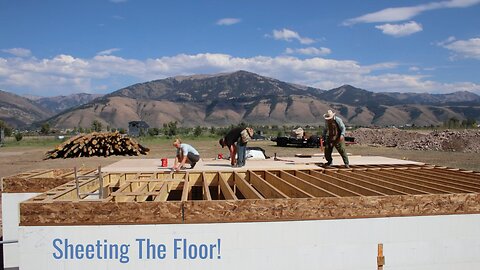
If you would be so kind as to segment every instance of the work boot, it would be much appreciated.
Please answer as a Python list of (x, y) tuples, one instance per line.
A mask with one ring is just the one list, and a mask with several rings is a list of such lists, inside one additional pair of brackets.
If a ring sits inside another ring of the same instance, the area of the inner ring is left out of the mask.
[(345, 164), (345, 168), (349, 169), (350, 168), (349, 164)]
[(191, 164), (191, 168), (189, 169), (193, 169), (195, 167), (196, 163), (197, 162)]
[(332, 166), (332, 162), (328, 162), (324, 164), (324, 167), (327, 168)]

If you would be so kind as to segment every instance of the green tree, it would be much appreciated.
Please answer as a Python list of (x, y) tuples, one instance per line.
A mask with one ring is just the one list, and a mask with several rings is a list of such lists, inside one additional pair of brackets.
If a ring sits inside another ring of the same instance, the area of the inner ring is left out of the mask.
[(4, 128), (4, 133), (5, 137), (10, 137), (12, 134), (12, 128), (5, 122), (1, 120), (0, 121), (0, 129)]
[(41, 127), (40, 133), (46, 135), (50, 133), (50, 124), (48, 123), (43, 123)]
[(149, 128), (148, 131), (148, 135), (154, 137), (152, 136), (156, 136), (159, 135), (160, 131), (158, 128)]
[(100, 121), (96, 120), (94, 120), (91, 125), (91, 127), (92, 131), (99, 132), (103, 131), (102, 130), (102, 123)]
[(202, 133), (203, 131), (201, 127), (200, 126), (196, 126), (193, 133), (194, 135), (194, 137), (199, 137)]
[(171, 122), (163, 124), (163, 132), (166, 136), (171, 137), (176, 136), (178, 133), (177, 121), (171, 121)]
[(448, 120), (445, 126), (450, 129), (453, 128), (458, 128), (460, 126), (460, 122), (457, 118), (453, 117), (449, 119)]
[(15, 132), (15, 137), (16, 141), (20, 141), (24, 138), (23, 137), (22, 133), (18, 132), (16, 134)]
[(211, 126), (210, 129), (210, 134), (214, 135), (215, 133), (216, 135), (216, 128), (213, 126)]

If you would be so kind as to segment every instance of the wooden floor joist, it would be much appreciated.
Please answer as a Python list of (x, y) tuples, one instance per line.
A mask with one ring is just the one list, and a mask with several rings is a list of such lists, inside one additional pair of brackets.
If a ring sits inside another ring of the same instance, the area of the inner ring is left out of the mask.
[[(75, 217), (80, 218), (87, 224), (99, 224), (113, 222), (107, 219), (88, 219), (89, 213), (99, 211), (102, 206), (112, 211), (112, 215), (120, 215), (114, 223), (128, 223), (128, 215), (120, 211), (130, 211), (132, 217), (142, 214), (142, 218), (132, 218), (146, 223), (163, 223), (228, 222), (290, 220), (422, 215), (428, 215), (466, 213), (480, 213), (480, 177), (477, 173), (438, 167), (431, 165), (374, 165), (362, 166), (356, 165), (350, 169), (336, 168), (309, 170), (255, 170), (222, 172), (122, 173), (103, 174), (103, 188), (97, 182), (92, 170), (83, 170), (84, 174), (92, 173), (85, 179), (80, 180), (79, 186), (81, 193), (97, 192), (99, 188), (105, 189), (104, 198), (78, 198), (75, 184), (70, 181), (21, 204), (21, 223), (26, 224), (59, 224), (58, 219), (65, 223), (68, 216), (72, 215), (71, 223), (75, 222)], [(70, 171), (39, 170), (34, 172), (17, 175), (27, 182), (32, 178), (42, 177), (53, 174), (62, 177), (70, 176)], [(123, 207), (113, 207), (120, 202)], [(155, 209), (152, 214), (145, 209)], [(54, 210), (64, 204), (65, 208)], [(76, 207), (70, 206), (73, 201)]]

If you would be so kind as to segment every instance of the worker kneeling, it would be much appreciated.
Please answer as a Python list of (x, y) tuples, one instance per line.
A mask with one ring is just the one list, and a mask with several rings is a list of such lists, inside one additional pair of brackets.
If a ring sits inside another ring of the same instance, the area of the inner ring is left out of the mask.
[(173, 166), (173, 170), (178, 171), (183, 168), (186, 163), (189, 163), (191, 167), (189, 168), (193, 169), (200, 158), (199, 152), (189, 144), (182, 143), (180, 139), (179, 140), (178, 138), (174, 140), (173, 145), (177, 150), (174, 167)]

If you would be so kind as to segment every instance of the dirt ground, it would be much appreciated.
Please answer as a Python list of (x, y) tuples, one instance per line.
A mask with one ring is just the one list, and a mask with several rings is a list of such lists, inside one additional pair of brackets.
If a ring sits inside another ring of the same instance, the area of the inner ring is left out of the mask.
[[(67, 159), (43, 160), (45, 152), (53, 147), (27, 147), (17, 146), (0, 148), (0, 177), (3, 177), (34, 169), (66, 168), (81, 167), (90, 167), (105, 166), (125, 158), (170, 158), (174, 157), (175, 151), (170, 141), (166, 141), (153, 144), (146, 144), (151, 150), (148, 155), (140, 156), (115, 156), (106, 158), (102, 157), (98, 157)], [(473, 153), (409, 150), (404, 150), (396, 148), (380, 146), (376, 147), (364, 145), (352, 145), (347, 147), (348, 152), (354, 155), (369, 155), (380, 156), (417, 161), (432, 164), (466, 169), (480, 171), (480, 155)], [(319, 153), (319, 149), (311, 148), (281, 147), (277, 147), (274, 142), (268, 141), (255, 141), (249, 143), (249, 146), (258, 146), (264, 148), (269, 156), (273, 157), (275, 152), (279, 156), (283, 157), (292, 156), (297, 153), (310, 154)], [(206, 139), (204, 140), (186, 141), (194, 146), (201, 154), (202, 158), (214, 158), (220, 153), (227, 155), (229, 151), (220, 147), (215, 139)]]

